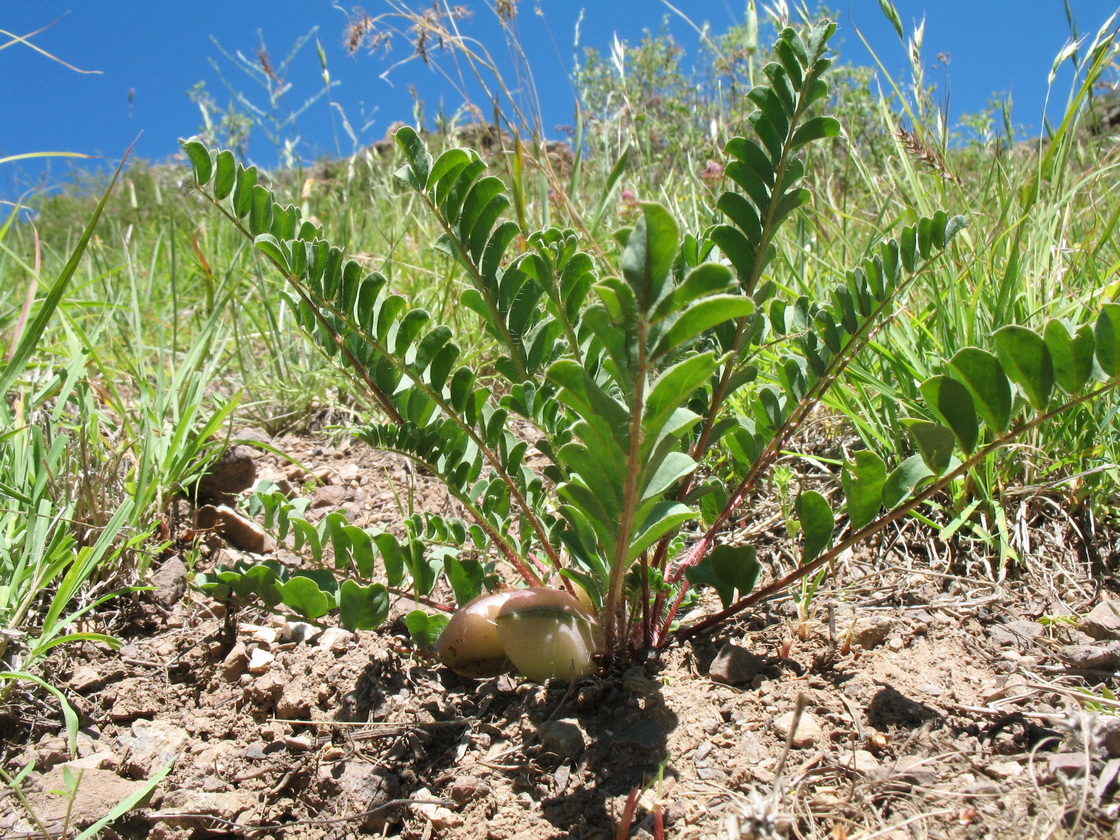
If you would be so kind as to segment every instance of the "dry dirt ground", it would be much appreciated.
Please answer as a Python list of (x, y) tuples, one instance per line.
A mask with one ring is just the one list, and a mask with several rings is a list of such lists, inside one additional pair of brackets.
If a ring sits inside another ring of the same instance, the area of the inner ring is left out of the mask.
[[(145, 803), (114, 823), (102, 836), (170, 838), (233, 837), (305, 840), (369, 835), (408, 838), (866, 838), (1119, 837), (1120, 716), (1112, 694), (1120, 661), (1120, 610), (1107, 582), (1119, 558), (1105, 531), (1056, 516), (1046, 501), (1023, 501), (1012, 536), (1023, 561), (1004, 576), (975, 544), (958, 538), (945, 543), (905, 528), (862, 555), (848, 558), (815, 596), (809, 622), (799, 622), (793, 600), (775, 601), (710, 635), (572, 685), (534, 685), (509, 676), (476, 682), (460, 678), (410, 650), (398, 622), (379, 632), (324, 631), (252, 610), (226, 617), (221, 605), (188, 588), (175, 559), (155, 577), (155, 590), (119, 606), (110, 628), (127, 642), (119, 652), (90, 644), (60, 652), (51, 669), (82, 718), (77, 760), (71, 760), (50, 708), (31, 704), (5, 709), (6, 770), (36, 763), (22, 784), (26, 806), (8, 792), (0, 801), (0, 837), (54, 836), (92, 823), (168, 764), (170, 771)], [(397, 461), (345, 440), (283, 438), (272, 442), (318, 475), (319, 483), (270, 454), (257, 457), (258, 475), (292, 481), (294, 491), (312, 496), (312, 517), (342, 507), (358, 525), (392, 523), (403, 507), (441, 510), (444, 497)], [(233, 553), (213, 536), (196, 557), (200, 569)], [(62, 795), (65, 767), (79, 777), (76, 797)], [(790, 562), (775, 548), (772, 565)]]

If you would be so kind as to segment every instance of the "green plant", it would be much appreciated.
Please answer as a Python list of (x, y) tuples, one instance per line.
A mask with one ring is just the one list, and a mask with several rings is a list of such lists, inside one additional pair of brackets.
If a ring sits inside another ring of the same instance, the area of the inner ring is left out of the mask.
[[(429, 538), (412, 532), (403, 564), (381, 548), (387, 535), (369, 532), (359, 541), (381, 554), (387, 573), (426, 596), (443, 573), (462, 605), (484, 587), (473, 553), (505, 561), (527, 586), (585, 590), (598, 613), (607, 659), (625, 660), (643, 647), (664, 645), (675, 631), (678, 609), (694, 585), (711, 585), (724, 608), (682, 632), (696, 633), (825, 568), (844, 549), (869, 538), (948, 488), (993, 452), (1057, 415), (1116, 386), (1120, 375), (1120, 305), (1105, 304), (1094, 326), (1076, 338), (1060, 325), (1040, 334), (1015, 325), (990, 338), (996, 352), (967, 346), (944, 360), (927, 360), (933, 373), (920, 383), (922, 413), (905, 420), (911, 454), (892, 468), (872, 450), (854, 452), (839, 475), (844, 520), (817, 489), (801, 486), (794, 503), (799, 561), (796, 570), (756, 590), (760, 570), (754, 547), (724, 542), (727, 523), (766, 479), (826, 394), (835, 387), (966, 223), (939, 210), (868, 244), (861, 259), (821, 296), (795, 295), (778, 254), (783, 228), (813, 196), (804, 185), (806, 149), (839, 134), (838, 121), (818, 111), (827, 98), (828, 41), (836, 26), (826, 21), (803, 30), (783, 29), (762, 72), (769, 82), (746, 95), (757, 108), (747, 119), (757, 138), (735, 137), (725, 145), (726, 175), (734, 187), (721, 193), (703, 228), (685, 232), (661, 203), (640, 202), (635, 225), (618, 231), (619, 255), (612, 258), (571, 230), (528, 231), (501, 217), (511, 203), (477, 154), (455, 147), (434, 158), (416, 132), (406, 126), (395, 135), (405, 162), (397, 176), (441, 231), (436, 245), (463, 277), (462, 307), (476, 315), (497, 353), (488, 365), (464, 365), (452, 330), (390, 290), (385, 275), (363, 271), (292, 206), (282, 206), (229, 151), (211, 151), (197, 138), (183, 142), (203, 194), (284, 274), (301, 326), (323, 351), (364, 388), (383, 416), (354, 430), (371, 445), (407, 456), (443, 482), (464, 516), (439, 559), (428, 553)], [(251, 568), (225, 581), (254, 593)], [(548, 460), (539, 472), (527, 464), (531, 446)], [(310, 593), (318, 574), (308, 573), (300, 587)], [(533, 431), (515, 436), (512, 417)], [(718, 450), (720, 471), (707, 472)]]

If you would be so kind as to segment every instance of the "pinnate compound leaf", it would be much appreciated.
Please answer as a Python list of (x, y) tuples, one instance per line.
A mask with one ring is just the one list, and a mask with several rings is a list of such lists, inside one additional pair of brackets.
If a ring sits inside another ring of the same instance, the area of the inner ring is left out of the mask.
[(1020, 325), (1007, 325), (993, 333), (999, 360), (1008, 377), (1022, 388), (1032, 406), (1038, 411), (1044, 410), (1049, 400), (1054, 382), (1054, 370), (1049, 351), (1042, 336)]
[(1012, 406), (1012, 398), (1010, 384), (996, 357), (988, 351), (973, 347), (966, 347), (955, 354), (948, 364), (955, 377), (968, 389), (974, 399), (979, 416), (996, 432), (1002, 432), (1008, 427)]
[(821, 494), (815, 491), (805, 491), (799, 494), (795, 506), (804, 540), (801, 563), (808, 563), (815, 559), (830, 543), (835, 526), (835, 519), (829, 503)]
[(1081, 326), (1073, 336), (1061, 321), (1051, 320), (1046, 325), (1044, 331), (1044, 339), (1051, 357), (1056, 385), (1067, 394), (1074, 395), (1082, 389), (1092, 374), (1096, 343), (1092, 327), (1086, 324)]
[(918, 420), (910, 422), (909, 431), (917, 446), (920, 454), (927, 467), (936, 475), (943, 475), (951, 462), (954, 445), (954, 435), (952, 431), (938, 423)]
[(449, 621), (449, 616), (442, 614), (428, 614), (418, 609), (409, 612), (405, 617), (405, 624), (413, 641), (420, 650), (431, 650)]
[(938, 375), (930, 378), (920, 385), (920, 390), (933, 413), (952, 430), (963, 450), (970, 455), (974, 449), (979, 435), (979, 425), (972, 397), (967, 388), (951, 377)]
[(351, 630), (372, 630), (381, 626), (387, 618), (389, 611), (389, 594), (384, 584), (376, 583), (363, 587), (355, 581), (349, 579), (342, 582), (339, 594), (339, 602), (340, 620), (345, 628)]
[(1114, 303), (1104, 303), (1095, 325), (1094, 334), (1096, 345), (1096, 358), (1101, 368), (1109, 378), (1120, 376), (1120, 304)]
[(923, 483), (934, 477), (933, 473), (925, 463), (921, 455), (913, 455), (907, 459), (889, 474), (883, 488), (883, 500), (885, 507), (889, 510), (894, 508), (910, 497), (913, 492)]
[(841, 485), (847, 501), (847, 510), (852, 530), (858, 530), (871, 522), (879, 512), (883, 501), (883, 490), (887, 475), (885, 463), (878, 454), (870, 450), (861, 450), (853, 453), (853, 460), (845, 464), (841, 477)]
[(742, 546), (720, 545), (707, 554), (701, 561), (686, 570), (686, 576), (691, 585), (702, 584), (711, 586), (716, 592), (725, 608), (730, 606), (736, 599), (750, 592), (757, 581), (761, 569), (757, 561), (755, 546)]

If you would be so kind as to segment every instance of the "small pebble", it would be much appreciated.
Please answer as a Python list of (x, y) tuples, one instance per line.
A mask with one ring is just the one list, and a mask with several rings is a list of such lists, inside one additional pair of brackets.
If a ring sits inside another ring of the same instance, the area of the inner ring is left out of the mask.
[(248, 669), (252, 674), (262, 674), (268, 671), (274, 659), (274, 654), (261, 648), (256, 648), (252, 653), (249, 660)]

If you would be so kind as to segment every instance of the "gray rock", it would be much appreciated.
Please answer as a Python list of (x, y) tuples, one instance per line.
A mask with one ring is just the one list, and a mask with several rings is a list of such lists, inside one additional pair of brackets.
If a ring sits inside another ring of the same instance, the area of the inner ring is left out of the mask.
[(84, 694), (96, 691), (103, 687), (107, 681), (104, 675), (89, 665), (78, 665), (66, 684), (78, 694)]
[(756, 733), (748, 731), (743, 733), (739, 743), (740, 754), (735, 760), (735, 764), (756, 767), (769, 757), (769, 751), (765, 743)]
[(353, 492), (347, 487), (334, 484), (319, 486), (315, 491), (310, 508), (314, 510), (337, 507), (353, 498)]
[(1073, 668), (1114, 670), (1120, 667), (1120, 640), (1106, 645), (1071, 645), (1058, 650), (1057, 655), (1066, 665)]
[(562, 757), (574, 757), (584, 750), (586, 743), (586, 735), (576, 719), (568, 718), (544, 722), (540, 726), (537, 733), (543, 747), (546, 751)]
[(913, 755), (899, 757), (893, 764), (882, 769), (878, 775), (883, 779), (899, 779), (914, 784), (929, 786), (935, 784), (938, 780), (936, 761), (930, 758)]
[(1120, 640), (1120, 603), (1113, 601), (1104, 601), (1098, 605), (1079, 622), (1078, 629), (1097, 640)]
[(126, 752), (124, 765), (132, 776), (139, 778), (148, 778), (165, 765), (174, 763), (178, 756), (182, 754), (189, 737), (184, 728), (159, 720), (140, 720), (132, 722), (129, 734), (120, 735), (119, 742)]
[(45, 771), (56, 766), (67, 762), (71, 757), (69, 750), (67, 739), (61, 736), (46, 736), (34, 748), (34, 761), (39, 771)]
[(1074, 752), (1070, 753), (1060, 753), (1049, 756), (1048, 766), (1051, 776), (1056, 777), (1073, 778), (1083, 776), (1088, 772), (1089, 768), (1088, 758), (1084, 752)]
[(472, 800), (482, 798), (490, 793), (490, 784), (475, 776), (466, 775), (455, 779), (449, 786), (447, 790), (450, 797), (457, 805), (461, 806)]
[(656, 723), (647, 719), (642, 719), (631, 725), (615, 736), (614, 741), (615, 745), (633, 745), (645, 750), (651, 750), (665, 739), (665, 733)]
[[(67, 789), (63, 773), (66, 765), (60, 765), (43, 776), (39, 785), (40, 793), (31, 797), (33, 811), (42, 825), (57, 828), (60, 834), (64, 823), (73, 829), (86, 827), (101, 819), (122, 800), (136, 793), (146, 782), (126, 780), (109, 771), (92, 768), (77, 768), (72, 771), (75, 777), (81, 774), (76, 794), (71, 801), (70, 795), (59, 793)], [(38, 831), (33, 831), (29, 836), (41, 836)]]
[(992, 763), (987, 766), (988, 773), (1000, 780), (1006, 780), (1020, 776), (1023, 772), (1024, 768), (1022, 764), (1016, 761), (1001, 761)]
[(109, 718), (116, 722), (130, 721), (137, 718), (154, 718), (165, 710), (162, 702), (153, 690), (149, 680), (141, 677), (123, 679), (104, 691), (102, 696), (107, 705)]
[(281, 638), (287, 641), (300, 643), (308, 641), (323, 631), (309, 623), (300, 621), (291, 621), (285, 623), (280, 632)]
[(245, 446), (237, 445), (225, 450), (203, 475), (193, 489), (191, 495), (199, 504), (220, 504), (230, 501), (232, 497), (253, 485), (256, 477), (256, 467), (253, 457), (253, 450)]
[(338, 653), (344, 652), (352, 645), (354, 638), (354, 634), (343, 628), (331, 627), (322, 631), (317, 641), (319, 647)]
[(732, 685), (746, 685), (752, 683), (756, 675), (765, 669), (767, 665), (766, 660), (742, 647), (731, 643), (726, 643), (717, 655), (709, 670), (709, 676), (712, 680)]
[(697, 777), (702, 780), (716, 782), (724, 782), (727, 777), (726, 772), (718, 768), (710, 767), (703, 767), (696, 770)]
[(880, 762), (871, 752), (861, 749), (856, 749), (842, 755), (839, 761), (840, 765), (868, 776), (875, 775), (880, 768)]
[[(802, 713), (796, 729), (793, 733), (791, 743), (794, 748), (806, 748), (817, 744), (822, 736), (822, 728), (816, 716), (807, 711)], [(789, 739), (791, 731), (794, 725), (795, 711), (790, 711), (775, 719), (772, 724), (775, 733), (782, 739)]]
[(372, 832), (382, 832), (399, 818), (401, 806), (388, 804), (401, 797), (401, 782), (397, 775), (384, 768), (369, 764), (363, 761), (348, 761), (329, 766), (322, 765), (319, 772), (321, 782), (326, 783), (324, 787), (334, 787), (342, 799), (341, 812), (366, 812), (359, 824), (362, 829)]
[(183, 827), (190, 827), (204, 832), (214, 829), (214, 822), (208, 817), (213, 817), (234, 822), (244, 813), (253, 809), (256, 803), (255, 796), (245, 791), (213, 792), (185, 789), (178, 789), (167, 793), (160, 804), (160, 809), (150, 814), (150, 818), (153, 822), (160, 821)]
[(247, 671), (249, 660), (246, 645), (240, 639), (232, 647), (222, 662), (222, 678), (228, 682), (235, 682)]
[(625, 672), (622, 682), (623, 688), (628, 694), (636, 696), (648, 696), (657, 692), (661, 688), (660, 683), (649, 677), (644, 668), (640, 667), (632, 667)]
[(308, 695), (306, 686), (289, 684), (283, 690), (281, 695), (276, 704), (276, 716), (281, 719), (294, 720), (305, 720), (310, 719), (312, 703), (311, 699)]
[(1023, 646), (1031, 643), (1043, 630), (1043, 626), (1033, 621), (1017, 620), (991, 626), (987, 631), (991, 639), (1001, 646)]
[(250, 654), (247, 667), (250, 673), (257, 675), (263, 674), (269, 671), (275, 658), (274, 654), (262, 648), (255, 648)]
[(1120, 717), (1115, 716), (1099, 717), (1096, 724), (1096, 733), (1101, 745), (1112, 758), (1120, 757)]
[(871, 649), (883, 643), (895, 627), (895, 620), (886, 616), (872, 616), (859, 619), (853, 632), (852, 641), (865, 650)]
[(187, 566), (177, 557), (172, 557), (161, 565), (152, 577), (152, 584), (155, 588), (150, 594), (151, 598), (157, 603), (167, 609), (172, 607), (185, 595), (187, 584)]

